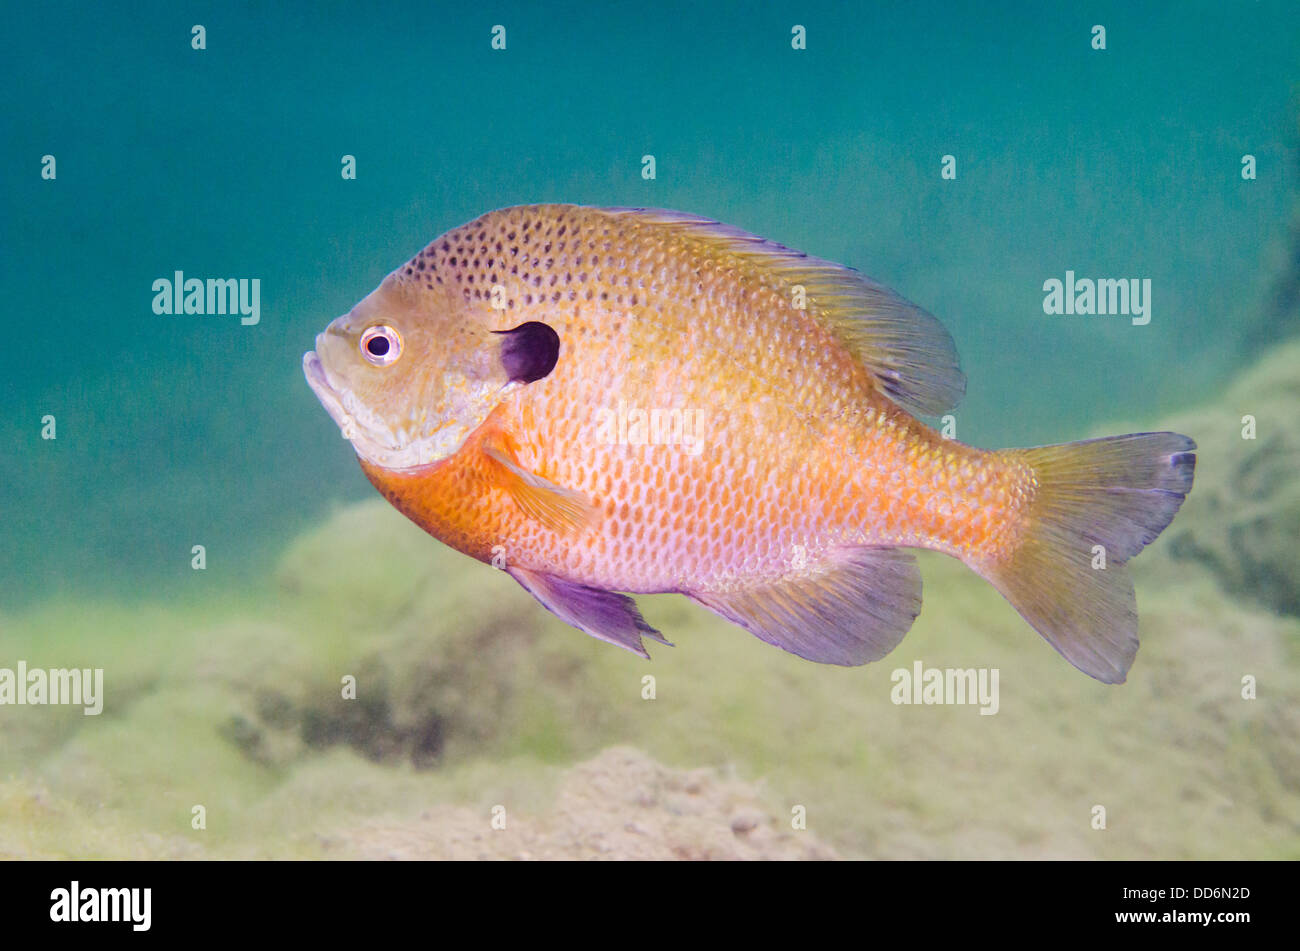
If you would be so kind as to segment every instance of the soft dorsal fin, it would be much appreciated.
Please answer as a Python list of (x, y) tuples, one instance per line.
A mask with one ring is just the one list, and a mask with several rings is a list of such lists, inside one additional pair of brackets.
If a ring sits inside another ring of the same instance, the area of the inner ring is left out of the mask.
[(706, 218), (661, 209), (605, 208), (606, 213), (635, 217), (649, 224), (680, 231), (686, 237), (719, 252), (734, 255), (747, 264), (767, 271), (786, 286), (801, 285), (806, 289), (809, 313), (856, 355), (886, 395), (909, 412), (933, 416), (951, 410), (965, 393), (965, 379), (951, 335), (935, 317), (851, 268), (822, 260)]

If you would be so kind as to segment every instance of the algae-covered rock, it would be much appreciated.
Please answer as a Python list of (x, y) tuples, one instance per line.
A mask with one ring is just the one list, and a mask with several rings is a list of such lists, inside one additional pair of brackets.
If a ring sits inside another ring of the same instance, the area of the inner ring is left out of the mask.
[[(538, 640), (557, 625), (511, 578), (450, 550), (415, 527), (378, 498), (340, 511), (288, 549), (279, 569), (281, 623), (309, 633), (307, 658), (296, 679), (250, 671), (248, 687), (259, 699), (252, 714), (230, 725), (231, 736), (260, 756), (273, 749), (291, 758), (305, 747), (347, 745), (376, 760), (432, 766), (473, 755), (506, 754), (520, 748), (551, 759), (569, 755), (574, 737), (588, 736), (595, 747), (604, 718), (592, 705), (580, 655)], [(567, 640), (585, 640), (585, 636), (561, 625)]]
[(335, 846), (366, 859), (648, 859), (829, 859), (837, 856), (815, 833), (793, 829), (790, 817), (777, 814), (757, 788), (709, 769), (681, 770), (667, 768), (639, 750), (624, 747), (610, 749), (568, 771), (562, 778), (553, 805), (540, 811), (501, 802), (480, 811), (452, 805), (424, 811), (418, 818), (368, 823), (337, 841)]
[[(274, 787), (281, 777), (248, 758), (222, 736), (219, 726), (227, 718), (235, 700), (230, 693), (214, 685), (180, 684), (164, 687), (139, 700), (128, 710), (85, 728), (47, 757), (39, 773), (43, 781), (58, 793), (120, 818), (141, 831), (167, 839), (184, 838), (210, 846), (238, 837), (243, 811)], [(112, 853), (84, 854), (89, 858), (112, 858)], [(194, 828), (195, 816), (201, 817), (204, 830)]]
[(143, 831), (138, 823), (110, 809), (104, 809), (56, 792), (43, 780), (11, 779), (0, 782), (0, 860), (54, 860), (96, 858), (131, 859), (190, 859), (207, 857), (201, 841), (182, 835)]
[(1165, 419), (1161, 426), (1191, 435), (1199, 444), (1194, 488), (1166, 534), (1168, 555), (1176, 560), (1204, 564), (1230, 594), (1281, 613), (1300, 615), (1300, 439), (1295, 417), (1300, 403), (1300, 345), (1299, 341), (1276, 346), (1260, 363), (1240, 376), (1222, 396), (1205, 406)]

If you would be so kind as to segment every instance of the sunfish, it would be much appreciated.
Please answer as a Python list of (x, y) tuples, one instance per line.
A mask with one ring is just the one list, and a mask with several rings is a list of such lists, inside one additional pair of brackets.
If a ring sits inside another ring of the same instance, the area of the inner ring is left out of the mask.
[(663, 210), (533, 205), (495, 210), (438, 238), (321, 333), (303, 362), (308, 383), (354, 447), (365, 475), (396, 508), (446, 545), (505, 570), (552, 613), (584, 632), (647, 657), (642, 637), (667, 643), (625, 593), (680, 592), (774, 646), (815, 662), (853, 666), (883, 658), (901, 641), (921, 607), (921, 579), (910, 548), (932, 549), (960, 559), (990, 583), (1076, 668), (1105, 683), (1123, 682), (1138, 648), (1135, 595), (1126, 563), (1168, 526), (1193, 483), (1194, 442), (1170, 432), (1126, 435), (1031, 449), (983, 450), (946, 438), (917, 418), (948, 412), (966, 390), (952, 338), (933, 316), (850, 268), (815, 258), (703, 217)]

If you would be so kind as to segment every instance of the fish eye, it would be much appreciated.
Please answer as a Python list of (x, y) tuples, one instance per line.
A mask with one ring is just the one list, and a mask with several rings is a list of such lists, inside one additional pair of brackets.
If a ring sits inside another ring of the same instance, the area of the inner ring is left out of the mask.
[(359, 344), (363, 357), (374, 366), (388, 366), (397, 360), (402, 351), (402, 339), (396, 329), (386, 325), (376, 325), (366, 329), (362, 335)]

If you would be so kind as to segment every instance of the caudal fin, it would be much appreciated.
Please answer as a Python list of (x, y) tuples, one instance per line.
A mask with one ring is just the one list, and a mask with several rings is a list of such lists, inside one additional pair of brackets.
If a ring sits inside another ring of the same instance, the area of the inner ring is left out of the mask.
[(1038, 483), (1030, 508), (1029, 527), (1021, 545), (1010, 558), (977, 566), (981, 572), (1040, 634), (1075, 667), (1104, 683), (1123, 683), (1138, 648), (1136, 604), (1132, 582), (1125, 562), (1154, 540), (1173, 518), (1192, 485), (1196, 444), (1186, 436), (1164, 432), (1126, 435), (1033, 449), (1013, 451), (1033, 468)]

